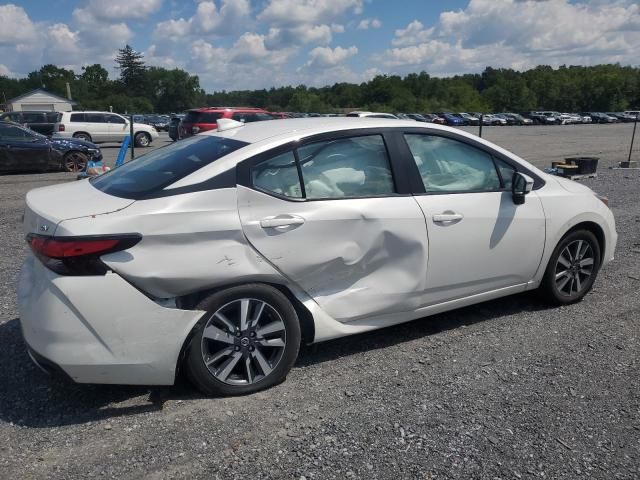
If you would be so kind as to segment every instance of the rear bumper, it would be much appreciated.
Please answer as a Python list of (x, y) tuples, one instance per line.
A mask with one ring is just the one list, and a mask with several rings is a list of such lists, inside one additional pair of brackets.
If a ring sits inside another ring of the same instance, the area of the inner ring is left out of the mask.
[(179, 354), (186, 338), (204, 312), (162, 307), (145, 296), (116, 274), (110, 273), (103, 276), (70, 277), (57, 275), (45, 267), (30, 254), (22, 268), (18, 288), (18, 300), (22, 332), (34, 362), (45, 370), (60, 370), (74, 381), (80, 383), (130, 384), (147, 385), (173, 385)]

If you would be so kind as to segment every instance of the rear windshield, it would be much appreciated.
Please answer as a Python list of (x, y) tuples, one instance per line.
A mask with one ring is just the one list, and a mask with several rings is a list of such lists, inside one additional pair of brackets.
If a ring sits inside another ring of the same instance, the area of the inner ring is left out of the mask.
[(183, 121), (185, 123), (217, 123), (217, 120), (223, 117), (222, 112), (211, 112), (190, 111), (186, 115)]
[(103, 192), (114, 196), (132, 199), (150, 198), (158, 194), (161, 190), (205, 166), (246, 145), (247, 143), (231, 139), (214, 136), (194, 136), (155, 150), (91, 180), (92, 185)]

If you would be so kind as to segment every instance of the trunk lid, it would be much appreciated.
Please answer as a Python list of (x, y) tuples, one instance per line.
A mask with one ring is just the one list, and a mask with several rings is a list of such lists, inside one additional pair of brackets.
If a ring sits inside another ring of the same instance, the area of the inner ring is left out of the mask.
[(62, 221), (77, 218), (107, 214), (124, 209), (132, 204), (135, 200), (120, 198), (106, 194), (93, 187), (88, 180), (82, 180), (35, 189), (28, 192), (26, 196), (26, 204), (24, 216), (24, 233), (33, 233), (53, 236), (58, 224)]

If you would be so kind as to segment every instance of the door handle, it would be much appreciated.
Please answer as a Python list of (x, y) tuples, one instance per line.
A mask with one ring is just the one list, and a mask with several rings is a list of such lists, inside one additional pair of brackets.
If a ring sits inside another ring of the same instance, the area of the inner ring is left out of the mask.
[(270, 217), (265, 218), (260, 221), (260, 226), (263, 228), (273, 228), (286, 227), (294, 225), (300, 225), (305, 223), (304, 218), (294, 215), (280, 215), (282, 216)]
[(452, 213), (441, 213), (443, 214), (439, 214), (433, 215), (433, 221), (437, 223), (441, 223), (454, 222), (459, 221), (463, 219), (463, 215), (462, 214)]

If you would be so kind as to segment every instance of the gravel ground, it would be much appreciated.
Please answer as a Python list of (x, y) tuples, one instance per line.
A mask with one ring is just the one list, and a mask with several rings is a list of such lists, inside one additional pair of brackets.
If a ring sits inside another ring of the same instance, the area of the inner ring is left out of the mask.
[[(615, 171), (605, 168), (626, 158), (630, 133), (629, 125), (610, 126), (512, 127), (486, 128), (484, 136), (542, 166), (567, 155), (594, 154), (602, 157), (598, 178), (584, 182), (610, 199), (620, 235), (615, 262), (602, 271), (593, 291), (579, 304), (549, 310), (531, 294), (509, 297), (384, 330), (307, 347), (286, 382), (270, 390), (242, 398), (208, 399), (197, 395), (188, 385), (160, 388), (74, 385), (48, 379), (29, 362), (20, 335), (13, 284), (26, 249), (19, 223), (24, 195), (29, 189), (71, 179), (65, 174), (0, 176), (0, 236), (4, 241), (0, 270), (0, 478), (304, 478), (308, 479), (379, 478), (577, 478), (624, 479), (640, 478), (640, 393), (638, 389), (640, 322), (640, 171)], [(115, 158), (116, 148), (104, 148), (106, 157)]]

